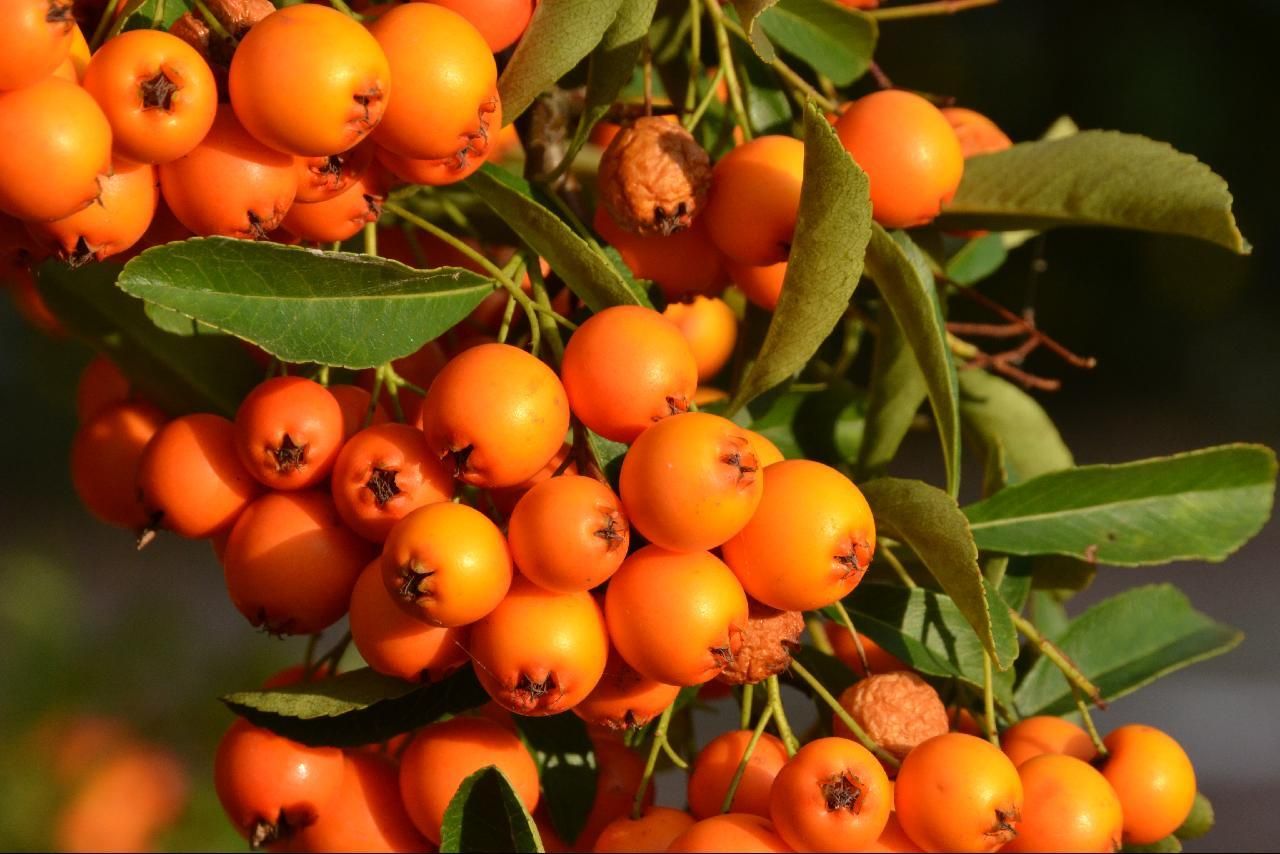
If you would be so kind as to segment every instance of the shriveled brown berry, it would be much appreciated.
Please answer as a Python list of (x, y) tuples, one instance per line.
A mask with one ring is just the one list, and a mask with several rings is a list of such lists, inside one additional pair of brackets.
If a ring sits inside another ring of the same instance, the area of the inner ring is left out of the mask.
[(206, 6), (231, 37), (229, 41), (212, 32), (204, 18), (189, 12), (183, 14), (170, 26), (170, 33), (188, 43), (209, 63), (220, 93), (225, 101), (227, 73), (236, 43), (253, 25), (276, 10), (271, 0), (206, 0)]
[[(876, 743), (899, 758), (903, 758), (918, 744), (949, 731), (949, 720), (945, 707), (936, 691), (915, 672), (902, 671), (873, 675), (856, 683), (841, 694), (840, 703)], [(834, 735), (849, 738), (854, 736), (837, 716), (833, 723)]]
[(797, 611), (779, 611), (749, 599), (749, 616), (744, 630), (741, 650), (725, 668), (718, 678), (729, 685), (755, 684), (786, 670), (790, 663), (792, 650), (799, 646), (799, 637), (804, 629), (803, 615)]
[(705, 202), (710, 183), (711, 167), (709, 156), (683, 127), (665, 117), (642, 117), (625, 127), (615, 136), (603, 155), (599, 169), (600, 197), (615, 222), (624, 229), (645, 236), (667, 236), (688, 227)]

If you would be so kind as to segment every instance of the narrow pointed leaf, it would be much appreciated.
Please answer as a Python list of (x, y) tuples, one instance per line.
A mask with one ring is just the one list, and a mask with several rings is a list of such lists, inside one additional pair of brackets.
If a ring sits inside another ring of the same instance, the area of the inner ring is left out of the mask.
[(960, 413), (964, 429), (987, 456), (998, 443), (1003, 455), (1007, 483), (1017, 483), (1042, 474), (1072, 467), (1075, 461), (1053, 422), (1037, 401), (1017, 386), (984, 371), (968, 370), (959, 373)]
[(762, 60), (770, 63), (776, 56), (776, 51), (760, 25), (759, 18), (765, 11), (776, 4), (780, 0), (732, 0), (732, 5), (735, 10), (743, 28), (748, 34), (752, 47)]
[(1046, 474), (1008, 488), (964, 509), (976, 542), (982, 549), (1013, 554), (1062, 554), (1097, 563), (1125, 566), (1158, 564), (1178, 560), (1221, 561), (1255, 535), (1271, 515), (1276, 475), (1276, 454), (1264, 446), (1240, 444), (1118, 465), (1095, 465)]
[(463, 781), (446, 808), (442, 825), (439, 849), (443, 854), (458, 854), (462, 852), (538, 852), (544, 851), (537, 827), (505, 774), (496, 766), (490, 765), (472, 774)]
[(878, 313), (879, 329), (876, 339), (869, 391), (865, 432), (858, 460), (858, 471), (863, 478), (881, 474), (895, 456), (927, 394), (927, 387), (918, 362), (892, 312), (883, 307)]
[(514, 721), (534, 755), (543, 791), (542, 800), (556, 833), (571, 846), (576, 842), (591, 811), (597, 787), (597, 760), (584, 721), (569, 711), (561, 714), (543, 717), (514, 716)]
[(758, 23), (775, 46), (804, 62), (839, 86), (849, 85), (865, 73), (873, 55), (878, 35), (876, 22), (864, 14), (828, 0), (780, 0), (759, 15)]

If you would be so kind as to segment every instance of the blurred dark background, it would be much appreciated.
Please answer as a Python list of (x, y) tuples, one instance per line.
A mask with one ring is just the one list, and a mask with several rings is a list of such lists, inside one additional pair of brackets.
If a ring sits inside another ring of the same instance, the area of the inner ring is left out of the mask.
[[(1280, 447), (1280, 289), (1280, 215), (1276, 203), (1280, 166), (1264, 126), (1274, 104), (1274, 50), (1280, 34), (1280, 6), (1267, 0), (1125, 2), (1007, 0), (998, 6), (951, 17), (884, 24), (878, 61), (898, 85), (952, 95), (1000, 123), (1015, 140), (1037, 137), (1058, 115), (1069, 114), (1082, 128), (1111, 128), (1160, 138), (1200, 158), (1231, 183), (1241, 228), (1255, 249), (1248, 259), (1189, 241), (1087, 230), (1054, 232), (1045, 243), (1046, 272), (1039, 278), (1033, 300), (1040, 324), (1073, 350), (1098, 357), (1098, 369), (1082, 373), (1037, 353), (1030, 368), (1066, 380), (1062, 392), (1040, 396), (1081, 463), (1120, 461), (1244, 439)], [(213, 698), (249, 686), (302, 657), (302, 640), (278, 641), (250, 631), (227, 600), (219, 569), (207, 544), (163, 540), (137, 555), (128, 536), (91, 521), (71, 492), (66, 460), (75, 425), (71, 394), (88, 352), (32, 333), (5, 304), (0, 309), (0, 575), (0, 848), (44, 848), (53, 789), (41, 784), (31, 728), (74, 711), (121, 716), (147, 736), (172, 745), (189, 765), (195, 796), (183, 822), (163, 844), (196, 849), (238, 848), (240, 844), (223, 820), (209, 785), (212, 748), (231, 717)], [(1280, 835), (1280, 723), (1280, 687), (1275, 678), (1277, 583), (1273, 557), (1280, 549), (1280, 527), (1274, 523), (1225, 565), (1190, 564), (1158, 569), (1103, 569), (1093, 586), (1071, 604), (1072, 612), (1126, 586), (1163, 579), (1180, 584), (1198, 608), (1249, 633), (1245, 645), (1227, 656), (1180, 672), (1124, 700), (1100, 717), (1103, 729), (1140, 719), (1166, 728), (1186, 745), (1220, 820), (1213, 836), (1188, 848), (1239, 850), (1273, 848)], [(1031, 249), (1024, 246), (983, 290), (1017, 310), (1026, 301)], [(906, 450), (932, 460), (933, 443), (913, 440)]]

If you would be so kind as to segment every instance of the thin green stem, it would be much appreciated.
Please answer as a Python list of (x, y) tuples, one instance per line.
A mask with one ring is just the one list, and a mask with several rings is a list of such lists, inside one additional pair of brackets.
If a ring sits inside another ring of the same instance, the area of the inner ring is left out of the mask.
[(687, 770), (690, 766), (685, 759), (675, 752), (668, 739), (662, 740), (662, 748), (663, 752), (674, 765), (681, 770)]
[[(819, 106), (826, 111), (833, 112), (838, 109), (838, 103), (810, 84), (798, 73), (779, 58), (775, 58), (769, 65), (790, 85), (798, 100), (802, 103), (807, 99), (812, 99)], [(750, 40), (745, 30), (735, 22), (726, 19), (724, 22), (726, 30), (750, 45)]]
[(311, 669), (317, 644), (320, 636), (319, 632), (309, 635), (305, 649), (303, 667), (304, 673), (309, 673)]
[(330, 365), (321, 365), (317, 371), (315, 381), (324, 387), (328, 387), (330, 384)]
[(992, 661), (990, 655), (984, 649), (983, 654), (983, 695), (984, 727), (989, 741), (999, 748), (999, 739), (995, 713)]
[[(689, 113), (693, 108), (697, 92), (696, 81), (701, 72), (701, 0), (690, 0), (690, 38), (689, 77), (685, 95), (685, 113)], [(693, 129), (691, 125), (686, 121), (685, 125), (686, 129)], [(710, 91), (714, 92), (715, 83)]]
[(831, 708), (833, 712), (850, 730), (859, 742), (891, 768), (900, 767), (900, 761), (894, 756), (886, 751), (870, 738), (865, 731), (849, 713), (815, 676), (793, 658), (789, 668), (798, 676)]
[(861, 638), (855, 627), (851, 617), (845, 608), (842, 601), (838, 600), (832, 604), (836, 610), (842, 624), (851, 636), (863, 671), (868, 677), (872, 674)]
[(234, 44), (236, 40), (202, 0), (191, 0), (193, 4), (211, 31), (221, 38)]
[(377, 226), (375, 222), (370, 222), (365, 225), (363, 229), (364, 247), (364, 253), (371, 256), (378, 256)]
[(865, 13), (878, 21), (898, 20), (930, 16), (955, 14), (966, 10), (996, 5), (1000, 0), (934, 0), (936, 1), (897, 7), (873, 10)]
[[(727, 813), (731, 811), (732, 803), (751, 757), (764, 732), (772, 716), (774, 711), (772, 706), (766, 706), (759, 719), (745, 748), (744, 752), (727, 789), (721, 805), (721, 813)], [(746, 729), (745, 723), (742, 729)]]
[(115, 4), (108, 3), (104, 8), (89, 42), (91, 50), (95, 50), (102, 44), (111, 25), (115, 17), (115, 13), (116, 9)]
[(766, 686), (768, 697), (768, 704), (773, 709), (774, 723), (783, 742), (789, 756), (794, 756), (799, 748), (799, 742), (793, 732), (783, 706), (778, 680), (776, 675), (766, 680)]
[(1010, 607), (1009, 613), (1016, 629), (1026, 637), (1048, 659), (1060, 670), (1071, 685), (1082, 692), (1092, 703), (1100, 708), (1106, 708), (1106, 702), (1099, 690), (1057, 646), (1043, 636), (1031, 622)]
[(754, 684), (748, 683), (743, 686), (742, 690), (740, 720), (740, 729), (746, 729), (749, 725), (752, 713), (752, 709), (754, 700)]
[[(710, 105), (715, 99), (718, 85), (725, 75), (725, 69), (723, 65), (718, 68), (710, 83), (706, 92), (694, 110), (686, 115), (682, 123), (686, 130), (693, 131)], [(695, 88), (691, 82), (691, 91)]]
[(820, 617), (812, 616), (806, 621), (811, 643), (816, 650), (827, 655), (835, 655), (834, 649), (831, 643), (823, 621)]
[(917, 583), (913, 580), (905, 567), (889, 547), (882, 542), (879, 554), (884, 557), (894, 571), (905, 586), (910, 589), (914, 589), (918, 587)]
[(498, 343), (506, 343), (517, 304), (514, 300), (508, 300), (506, 304), (497, 337)]
[(553, 311), (538, 262), (535, 257), (529, 269), (529, 276), (532, 286), (535, 304), (539, 310), (538, 320), (542, 327), (542, 331), (550, 345), (555, 366), (559, 365), (563, 357), (564, 345), (557, 323), (564, 323), (571, 329), (577, 327)]
[(1073, 698), (1080, 714), (1086, 730), (1100, 757), (1105, 757), (1109, 755), (1109, 751), (1098, 731), (1088, 707), (1077, 687), (1072, 685)]
[(385, 382), (386, 372), (385, 368), (389, 367), (389, 362), (375, 369), (374, 378), (369, 405), (367, 409), (363, 423), (363, 427), (367, 428), (372, 424), (377, 408), (379, 399)]
[(717, 0), (711, 0), (705, 5), (713, 24), (720, 63), (725, 70), (725, 78), (735, 119), (742, 130), (744, 141), (750, 141), (754, 135), (748, 118), (729, 40), (725, 16)]
[(643, 774), (633, 799), (631, 814), (633, 819), (641, 819), (643, 812), (645, 795), (656, 768), (658, 755), (662, 749), (662, 743), (666, 741), (668, 729), (674, 708), (674, 703), (665, 709), (654, 728), (653, 738), (647, 758)]
[(420, 396), (426, 396), (426, 389), (400, 376), (395, 370), (392, 363), (387, 363), (384, 369), (385, 371), (384, 382), (394, 390), (398, 390), (402, 388), (406, 389)]
[(361, 14), (356, 12), (343, 0), (329, 0), (334, 8), (359, 22), (363, 22), (365, 17)]

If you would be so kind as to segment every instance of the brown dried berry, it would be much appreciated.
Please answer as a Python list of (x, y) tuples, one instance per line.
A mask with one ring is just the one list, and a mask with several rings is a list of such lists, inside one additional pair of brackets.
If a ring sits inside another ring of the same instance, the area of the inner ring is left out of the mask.
[[(915, 746), (928, 739), (949, 732), (949, 720), (945, 707), (936, 691), (915, 672), (901, 671), (870, 676), (856, 683), (841, 694), (840, 703), (872, 740), (897, 757), (902, 759)], [(834, 735), (850, 738), (854, 736), (837, 716), (833, 723)]]
[(799, 646), (799, 638), (804, 629), (803, 615), (797, 611), (779, 611), (750, 599), (749, 616), (742, 634), (742, 648), (718, 677), (722, 682), (732, 685), (755, 684), (786, 670), (790, 665), (791, 651)]
[(231, 37), (230, 41), (213, 32), (203, 18), (190, 12), (184, 13), (171, 26), (169, 32), (192, 46), (209, 64), (214, 74), (221, 100), (225, 100), (227, 72), (238, 40), (256, 23), (275, 11), (275, 6), (268, 0), (207, 0), (206, 6)]
[(624, 229), (645, 236), (667, 236), (688, 227), (705, 202), (711, 178), (711, 163), (708, 155), (682, 126), (666, 117), (642, 117), (620, 130), (603, 154), (599, 169), (599, 186), (601, 199), (615, 222)]

